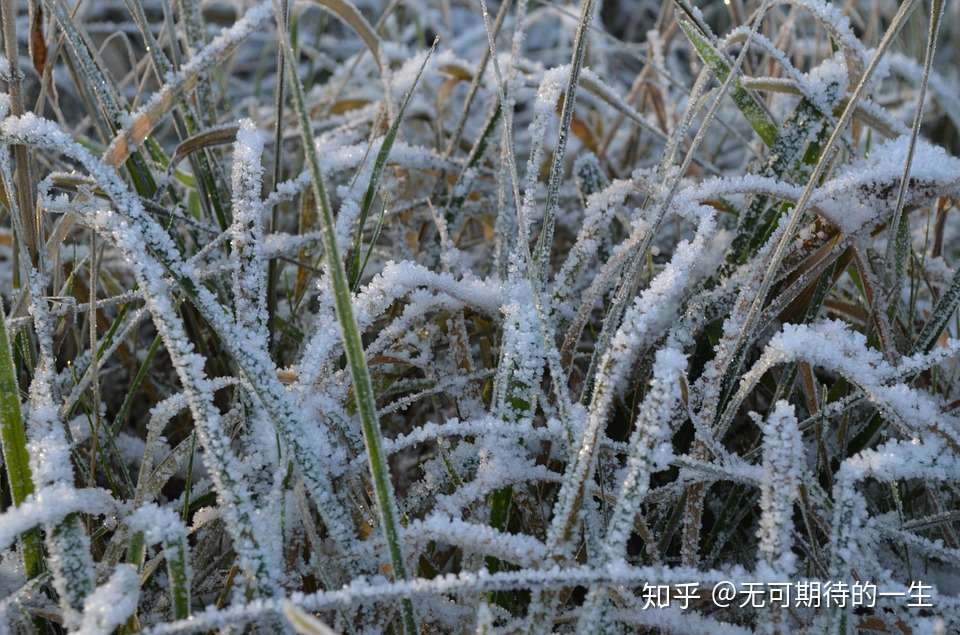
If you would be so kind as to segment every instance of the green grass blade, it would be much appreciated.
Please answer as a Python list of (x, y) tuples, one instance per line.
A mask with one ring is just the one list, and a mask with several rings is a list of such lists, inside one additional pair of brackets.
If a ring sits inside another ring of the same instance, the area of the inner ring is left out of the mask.
[(361, 242), (363, 229), (378, 190), (379, 182), (391, 150), (393, 146), (406, 109), (418, 85), (424, 71), (439, 41), (436, 39), (425, 57), (410, 88), (407, 92), (394, 119), (383, 140), (374, 162), (373, 170), (362, 200), (348, 274), (351, 289), (356, 288), (358, 283), (361, 270)]
[(960, 305), (960, 270), (954, 274), (949, 287), (944, 293), (934, 308), (930, 317), (913, 345), (912, 353), (925, 352), (932, 350), (938, 339), (947, 327)]
[[(27, 450), (25, 428), (20, 403), (20, 395), (15, 363), (9, 338), (4, 311), (0, 308), (0, 435), (11, 497), (14, 505), (20, 505), (35, 489), (29, 465), (29, 455)], [(23, 535), (22, 542), (24, 569), (30, 579), (40, 572), (42, 559), (38, 532), (34, 530)]]
[[(744, 87), (738, 78), (734, 78), (730, 91), (731, 97), (740, 111), (754, 130), (767, 146), (773, 146), (777, 138), (778, 126), (771, 118), (768, 112), (755, 95)], [(725, 55), (721, 52), (695, 28), (692, 24), (685, 20), (680, 20), (679, 24), (684, 33), (690, 41), (703, 63), (707, 66), (720, 82), (726, 81), (731, 67)]]
[[(285, 48), (289, 60), (288, 69), (293, 102), (298, 118), (304, 154), (311, 174), (315, 200), (319, 208), (323, 229), (323, 242), (334, 296), (335, 308), (353, 383), (354, 396), (360, 419), (382, 527), (389, 551), (394, 574), (397, 579), (407, 579), (408, 575), (400, 541), (399, 515), (385, 454), (372, 384), (357, 323), (353, 313), (350, 289), (343, 263), (338, 252), (334, 219), (313, 138), (302, 88), (285, 26), (281, 24), (279, 28), (285, 41)], [(408, 598), (402, 601), (403, 624), (407, 635), (417, 635), (418, 629), (412, 603)]]

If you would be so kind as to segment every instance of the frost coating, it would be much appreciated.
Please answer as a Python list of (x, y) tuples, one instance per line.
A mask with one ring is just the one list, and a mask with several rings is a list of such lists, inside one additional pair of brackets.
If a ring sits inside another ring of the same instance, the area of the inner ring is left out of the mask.
[(99, 635), (110, 632), (125, 622), (136, 610), (139, 592), (139, 580), (135, 570), (131, 565), (121, 564), (114, 571), (107, 582), (96, 589), (85, 601), (81, 625), (75, 632), (82, 635)]
[[(256, 2), (240, 8), (149, 0), (84, 3), (81, 11), (47, 0), (43, 9), (4, 22), (8, 73), (24, 71), (0, 98), (0, 199), (0, 292), (9, 346), (0, 351), (5, 467), (38, 489), (0, 513), (0, 613), (11, 632), (40, 620), (72, 632), (282, 631), (289, 616), (302, 628), (357, 632), (515, 632), (842, 633), (869, 628), (918, 632), (960, 630), (953, 572), (960, 560), (956, 533), (960, 274), (957, 265), (959, 161), (953, 156), (957, 111), (949, 63), (956, 33), (931, 28), (932, 71), (892, 48), (914, 50), (913, 31), (899, 31), (917, 0), (864, 6), (813, 0), (677, 3), (653, 14), (641, 3), (560, 3), (420, 2), (410, 6), (319, 0), (330, 16), (296, 3)], [(645, 608), (651, 584), (868, 580), (896, 592), (920, 576), (936, 585), (933, 610), (912, 611), (887, 598), (875, 609)], [(289, 20), (296, 51), (277, 46)], [(45, 59), (40, 42), (65, 44)]]
[(763, 469), (760, 506), (762, 515), (759, 523), (758, 534), (760, 542), (760, 551), (768, 565), (784, 575), (790, 575), (794, 568), (794, 557), (791, 551), (793, 526), (792, 519), (794, 503), (797, 497), (803, 469), (804, 450), (793, 407), (784, 401), (778, 401), (763, 426)]

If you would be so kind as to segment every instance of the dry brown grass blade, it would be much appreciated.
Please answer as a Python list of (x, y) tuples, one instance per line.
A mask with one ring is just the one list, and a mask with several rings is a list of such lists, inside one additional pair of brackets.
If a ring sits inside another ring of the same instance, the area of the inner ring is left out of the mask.
[[(118, 167), (142, 144), (160, 122), (174, 107), (183, 98), (196, 87), (199, 81), (212, 68), (220, 64), (236, 49), (249, 33), (249, 31), (219, 41), (215, 40), (196, 55), (196, 62), (186, 67), (171, 81), (163, 85), (143, 109), (134, 115), (133, 120), (116, 134), (102, 158), (107, 165)], [(264, 23), (271, 17), (272, 13), (258, 16), (255, 26)], [(248, 14), (258, 9), (254, 7)]]
[(380, 38), (374, 29), (358, 9), (348, 0), (304, 0), (318, 5), (337, 16), (357, 34), (369, 50), (380, 70), (382, 76), (386, 79), (389, 67), (382, 55)]
[(785, 279), (785, 284), (788, 285), (807, 275), (810, 279), (806, 287), (788, 304), (779, 317), (783, 322), (800, 320), (817, 286), (819, 275), (810, 276), (810, 272), (817, 271), (823, 271), (835, 259), (838, 263), (833, 274), (834, 283), (843, 272), (852, 257), (852, 253), (848, 248), (839, 254), (835, 252), (843, 241), (843, 236), (837, 233), (801, 262)]
[(177, 146), (168, 166), (168, 174), (172, 174), (178, 164), (191, 154), (199, 150), (210, 147), (232, 143), (235, 139), (239, 127), (235, 125), (228, 125), (203, 131), (184, 140)]
[(807, 409), (812, 415), (818, 413), (820, 409), (820, 405), (817, 393), (817, 383), (811, 365), (805, 362), (800, 362), (798, 365), (798, 372), (800, 377), (802, 393), (806, 404)]
[(55, 257), (59, 254), (62, 244), (69, 234), (71, 229), (74, 227), (78, 219), (77, 215), (72, 212), (61, 215), (55, 223), (46, 243), (47, 256), (51, 261), (55, 261)]
[[(225, 45), (214, 42), (196, 55), (200, 62), (193, 65), (177, 76), (175, 80), (164, 85), (144, 109), (136, 115), (133, 121), (116, 135), (103, 157), (105, 164), (115, 167), (120, 166), (130, 155), (151, 133), (182, 97), (194, 89), (208, 70), (222, 63), (243, 41), (243, 37), (228, 40)], [(355, 6), (345, 0), (309, 0), (337, 16), (356, 32), (374, 57), (386, 85), (388, 68), (382, 56), (380, 38)]]
[(44, 16), (41, 2), (31, 2), (30, 11), (31, 19), (30, 17), (31, 26), (29, 44), (29, 51), (33, 66), (38, 75), (43, 75), (47, 57), (47, 49), (43, 29), (43, 20)]
[[(311, 189), (307, 189), (302, 196), (301, 201), (298, 225), (298, 229), (301, 235), (311, 231), (317, 224), (319, 220), (316, 211), (316, 206)], [(301, 303), (306, 292), (311, 279), (310, 271), (302, 266), (298, 267), (294, 289), (294, 296), (297, 307)], [(298, 254), (298, 261), (307, 265), (308, 252), (306, 247), (301, 247)]]
[[(339, 115), (365, 107), (370, 103), (367, 99), (342, 99), (335, 102), (328, 110), (328, 114), (335, 115)], [(320, 116), (324, 111), (323, 106), (316, 106), (310, 109), (311, 116)]]
[(104, 164), (114, 167), (120, 167), (137, 148), (147, 138), (162, 119), (173, 108), (183, 95), (195, 88), (199, 79), (206, 68), (198, 68), (193, 72), (187, 74), (174, 84), (162, 91), (158, 98), (151, 102), (145, 111), (140, 113), (129, 126), (120, 131), (111, 143), (103, 157)]

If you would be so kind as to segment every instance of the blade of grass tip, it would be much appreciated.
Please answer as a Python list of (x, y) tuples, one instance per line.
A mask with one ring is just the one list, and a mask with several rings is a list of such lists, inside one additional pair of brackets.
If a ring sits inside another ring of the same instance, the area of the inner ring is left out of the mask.
[(923, 73), (920, 81), (918, 100), (902, 176), (899, 184), (895, 210), (890, 224), (885, 259), (885, 271), (891, 284), (890, 298), (895, 299), (900, 287), (900, 267), (895, 267), (897, 242), (894, 236), (900, 227), (909, 177), (917, 139), (919, 135), (924, 111), (925, 99), (932, 62), (935, 54), (941, 20), (946, 3), (942, 0), (932, 0), (928, 34), (924, 57)]
[(693, 25), (694, 24), (701, 33), (706, 34), (711, 33), (711, 29), (706, 23), (702, 21), (701, 14), (698, 10), (694, 10), (689, 4), (688, 0), (674, 0), (675, 5)]
[(214, 146), (234, 143), (239, 126), (235, 124), (227, 124), (204, 130), (184, 139), (177, 145), (166, 169), (167, 180), (172, 178), (176, 171), (177, 166), (186, 158), (195, 153)]
[(379, 181), (396, 138), (399, 127), (406, 109), (416, 89), (424, 71), (438, 44), (440, 38), (436, 38), (424, 59), (410, 88), (406, 93), (394, 120), (383, 139), (378, 153), (375, 159), (372, 173), (362, 200), (357, 230), (352, 251), (352, 256), (349, 271), (350, 288), (354, 289), (358, 285), (361, 262), (361, 246), (362, 232), (377, 192)]
[[(886, 51), (915, 6), (915, 0), (905, 0), (900, 6), (883, 37), (846, 106), (831, 135), (822, 149), (820, 156), (796, 205), (791, 214), (786, 227), (769, 259), (758, 291), (740, 329), (735, 346), (730, 350), (741, 351), (750, 337), (755, 323), (778, 271), (782, 260), (804, 213), (811, 197), (828, 165), (832, 163), (833, 150), (853, 116), (856, 104), (864, 93), (868, 82)], [(736, 359), (730, 360), (722, 375), (737, 372), (744, 356), (739, 354)], [(723, 410), (722, 405), (718, 410), (717, 415)]]
[[(399, 515), (383, 444), (372, 384), (358, 327), (355, 319), (344, 265), (338, 252), (334, 220), (312, 134), (303, 92), (289, 39), (289, 34), (283, 23), (278, 23), (278, 30), (288, 57), (287, 70), (294, 105), (298, 120), (305, 159), (311, 174), (315, 200), (319, 208), (323, 229), (323, 240), (333, 291), (335, 308), (350, 369), (357, 409), (360, 419), (381, 522), (395, 577), (401, 580), (409, 579), (401, 545)], [(403, 625), (407, 635), (417, 635), (418, 629), (412, 602), (405, 598), (402, 602)]]
[(282, 605), (282, 611), (289, 623), (298, 634), (305, 635), (336, 635), (335, 631), (319, 620), (301, 609), (288, 600), (285, 600)]
[(587, 45), (589, 27), (595, 12), (593, 0), (582, 0), (580, 16), (576, 31), (569, 75), (564, 94), (564, 99), (561, 111), (557, 145), (554, 152), (548, 181), (544, 215), (540, 232), (534, 252), (534, 261), (535, 273), (542, 288), (546, 286), (550, 264), (550, 254), (552, 247), (559, 193), (564, 167), (563, 162), (574, 111), (579, 78)]

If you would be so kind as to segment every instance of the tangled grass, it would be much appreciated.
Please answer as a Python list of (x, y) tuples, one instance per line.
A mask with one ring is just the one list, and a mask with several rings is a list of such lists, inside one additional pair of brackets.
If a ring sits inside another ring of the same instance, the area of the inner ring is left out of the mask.
[[(929, 1), (726, 0), (723, 4), (637, 0), (457, 0), (196, 2), (189, 0), (0, 0), (4, 47), (0, 109), (0, 408), (4, 472), (0, 521), (0, 624), (2, 632), (599, 633), (960, 632), (960, 421), (958, 197), (960, 190), (957, 3)], [(844, 588), (865, 583), (905, 596), (921, 581), (932, 591), (929, 607), (886, 596), (873, 605), (762, 606), (711, 602), (710, 585), (791, 582)], [(690, 603), (650, 606), (650, 587), (695, 583), (705, 592)]]

